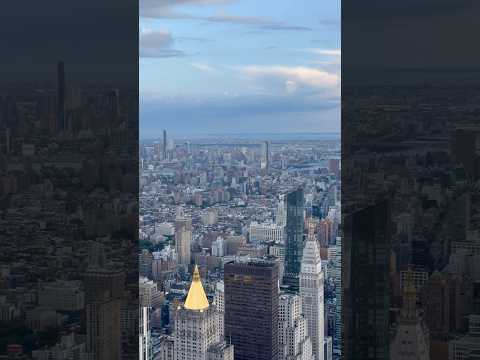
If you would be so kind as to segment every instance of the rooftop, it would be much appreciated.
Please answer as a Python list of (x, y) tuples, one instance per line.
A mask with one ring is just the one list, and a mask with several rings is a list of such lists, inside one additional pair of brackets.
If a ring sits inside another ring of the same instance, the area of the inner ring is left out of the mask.
[(202, 285), (199, 272), (197, 264), (195, 266), (192, 281), (186, 300), (184, 304), (184, 308), (190, 310), (204, 310), (209, 307), (209, 303)]

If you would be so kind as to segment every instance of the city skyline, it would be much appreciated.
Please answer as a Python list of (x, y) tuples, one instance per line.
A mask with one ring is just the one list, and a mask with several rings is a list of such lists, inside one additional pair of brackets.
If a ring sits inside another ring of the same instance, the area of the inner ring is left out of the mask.
[(158, 285), (151, 303), (149, 321), (142, 329), (142, 360), (243, 360), (255, 359), (264, 360), (332, 360), (340, 357), (340, 242), (340, 142), (338, 137), (284, 139), (262, 140), (255, 136), (237, 137), (220, 136), (194, 140), (174, 141), (168, 129), (162, 129), (163, 138), (140, 142), (139, 241), (139, 258), (140, 282), (150, 281)]
[(0, 360), (480, 360), (480, 70), (480, 48), (471, 44), (480, 30), (480, 2), (445, 0), (368, 1), (328, 0), (193, 0), (67, 1), (53, 0), (46, 2), (9, 2), (0, 16), (4, 37), (0, 102)]

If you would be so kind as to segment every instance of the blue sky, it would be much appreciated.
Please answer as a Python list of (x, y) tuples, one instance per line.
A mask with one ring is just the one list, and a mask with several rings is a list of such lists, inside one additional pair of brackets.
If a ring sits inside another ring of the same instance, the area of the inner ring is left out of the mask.
[(234, 132), (329, 132), (340, 130), (340, 0), (144, 0), (140, 0), (140, 129), (142, 137), (157, 137), (165, 127), (171, 134), (188, 134)]

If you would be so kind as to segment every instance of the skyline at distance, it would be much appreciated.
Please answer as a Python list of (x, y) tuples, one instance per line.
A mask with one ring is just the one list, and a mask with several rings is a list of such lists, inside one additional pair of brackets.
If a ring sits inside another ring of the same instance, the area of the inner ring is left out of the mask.
[(142, 139), (159, 137), (165, 127), (172, 136), (231, 133), (339, 133), (340, 127), (340, 0), (326, 0), (321, 3), (311, 0), (302, 1), (301, 5), (292, 0), (273, 1), (231, 0), (140, 0), (139, 44), (140, 64), (139, 76), (140, 96), (140, 135)]

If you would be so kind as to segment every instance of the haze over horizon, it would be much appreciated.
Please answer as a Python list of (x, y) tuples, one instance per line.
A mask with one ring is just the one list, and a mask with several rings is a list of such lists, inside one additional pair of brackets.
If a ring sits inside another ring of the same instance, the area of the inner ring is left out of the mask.
[(175, 134), (185, 131), (190, 133), (281, 132), (340, 132), (340, 0), (327, 0), (321, 4), (311, 0), (304, 1), (300, 7), (294, 0), (257, 2), (252, 0), (184, 0), (164, 1), (140, 0), (140, 131), (142, 139), (160, 136), (164, 128)]

